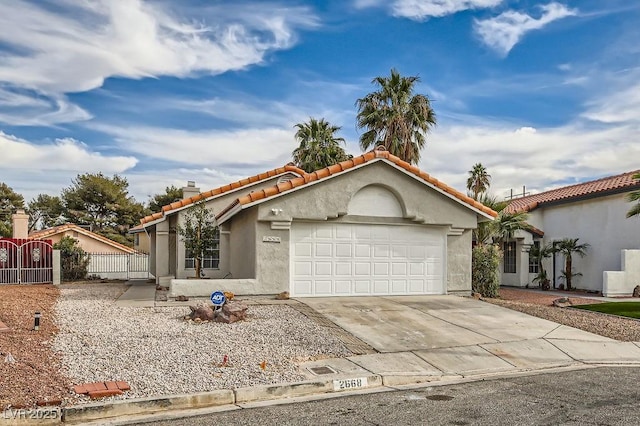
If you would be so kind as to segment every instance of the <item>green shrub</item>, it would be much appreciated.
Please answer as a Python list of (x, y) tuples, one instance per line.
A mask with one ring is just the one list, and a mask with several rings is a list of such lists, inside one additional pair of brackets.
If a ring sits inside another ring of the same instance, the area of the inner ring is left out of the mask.
[(479, 245), (473, 248), (472, 255), (472, 287), (473, 291), (479, 293), (484, 297), (498, 297), (500, 281), (499, 278), (499, 266), (502, 255), (501, 250), (495, 245)]
[(86, 253), (82, 248), (77, 246), (77, 240), (69, 236), (65, 236), (57, 243), (53, 245), (54, 249), (60, 250), (61, 258), (61, 269), (62, 279), (66, 281), (81, 280), (87, 277), (90, 254)]

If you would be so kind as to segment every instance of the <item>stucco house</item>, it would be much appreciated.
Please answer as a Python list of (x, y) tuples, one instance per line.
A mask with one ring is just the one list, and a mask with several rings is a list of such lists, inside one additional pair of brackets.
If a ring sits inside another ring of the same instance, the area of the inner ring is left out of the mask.
[(141, 225), (137, 225), (137, 226), (130, 228), (128, 232), (134, 236), (134, 244), (133, 248), (140, 253), (149, 253), (150, 248), (150, 244), (149, 235), (145, 232), (145, 228)]
[[(384, 150), (376, 150), (310, 174), (290, 164), (213, 190), (193, 195), (187, 191), (184, 199), (164, 207), (161, 212), (143, 218), (140, 222), (150, 237), (151, 271), (160, 283), (170, 284), (172, 295), (208, 295), (212, 290), (224, 289), (240, 294), (273, 294), (288, 290), (292, 296), (327, 296), (439, 294), (471, 291), (471, 249), (472, 233), (479, 221), (492, 220), (497, 213)], [(176, 230), (188, 207), (203, 201), (215, 213), (219, 230), (219, 243), (209, 251), (204, 261), (206, 280), (184, 279), (194, 275), (193, 264)]]
[(75, 224), (66, 224), (33, 232), (28, 235), (29, 239), (46, 239), (51, 240), (54, 245), (66, 236), (74, 238), (79, 242), (76, 244), (88, 253), (132, 254), (136, 253), (135, 249), (124, 245), (103, 236), (90, 231)]
[[(519, 231), (511, 242), (505, 245), (502, 276), (502, 284), (513, 286), (538, 286), (532, 282), (537, 273), (537, 265), (529, 259), (529, 250), (533, 244), (551, 244), (564, 238), (579, 238), (578, 243), (590, 244), (585, 258), (574, 256), (573, 265), (582, 276), (574, 277), (573, 287), (602, 292), (606, 296), (630, 295), (636, 285), (640, 284), (640, 221), (636, 218), (626, 218), (626, 213), (632, 207), (626, 198), (630, 192), (640, 189), (640, 181), (634, 180), (632, 176), (640, 171), (632, 171), (617, 175), (559, 188), (544, 192), (515, 199), (508, 204), (507, 211), (524, 211), (529, 213), (529, 222), (533, 227), (530, 232)], [(555, 288), (561, 283), (561, 272), (564, 267), (564, 258), (560, 253), (544, 261), (544, 265)]]

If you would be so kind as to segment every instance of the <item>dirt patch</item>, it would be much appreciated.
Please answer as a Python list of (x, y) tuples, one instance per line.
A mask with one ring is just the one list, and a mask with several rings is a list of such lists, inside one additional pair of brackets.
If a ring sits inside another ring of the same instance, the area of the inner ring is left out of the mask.
[(578, 305), (600, 303), (606, 302), (598, 297), (593, 298), (579, 297), (572, 297), (572, 292), (563, 292), (563, 296), (546, 294), (538, 291), (523, 289), (501, 288), (500, 291), (500, 299), (507, 301), (521, 302), (525, 303), (551, 306), (554, 300), (558, 299), (560, 297), (568, 297), (573, 305)]
[[(70, 390), (71, 382), (60, 374), (60, 358), (49, 348), (56, 334), (54, 306), (60, 293), (59, 289), (51, 285), (1, 285), (0, 290), (0, 320), (8, 326), (9, 331), (0, 333), (0, 411), (10, 405), (14, 407), (33, 407), (37, 402), (64, 400), (72, 396)], [(39, 331), (33, 331), (35, 311), (42, 313)], [(9, 353), (16, 362), (4, 362)]]

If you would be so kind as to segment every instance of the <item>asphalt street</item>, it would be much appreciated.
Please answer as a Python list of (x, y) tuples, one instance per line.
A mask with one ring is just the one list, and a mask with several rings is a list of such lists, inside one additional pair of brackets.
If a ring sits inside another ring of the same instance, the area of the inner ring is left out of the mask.
[(416, 389), (359, 395), (306, 402), (230, 411), (168, 421), (155, 421), (151, 424), (165, 426), (222, 424), (227, 425), (400, 425), (571, 425), (640, 425), (640, 368), (614, 367), (549, 373), (520, 377), (496, 379), (446, 386), (433, 386)]

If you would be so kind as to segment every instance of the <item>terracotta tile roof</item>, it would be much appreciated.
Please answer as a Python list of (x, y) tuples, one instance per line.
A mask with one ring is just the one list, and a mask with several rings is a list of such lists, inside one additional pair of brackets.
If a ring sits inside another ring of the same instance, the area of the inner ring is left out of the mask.
[(41, 239), (45, 238), (68, 231), (74, 231), (82, 234), (94, 239), (105, 243), (128, 253), (135, 253), (137, 250), (119, 243), (101, 235), (90, 231), (75, 224), (65, 224), (33, 232), (29, 234), (29, 239)]
[(205, 199), (231, 191), (235, 189), (273, 177), (288, 172), (293, 172), (301, 176), (305, 174), (303, 170), (293, 165), (286, 165), (286, 166), (278, 168), (231, 183), (196, 195), (189, 198), (183, 199), (162, 207), (162, 211), (145, 217), (140, 220), (142, 226), (146, 223), (160, 219), (168, 213), (172, 211), (192, 204)]
[(545, 204), (562, 201), (567, 201), (586, 197), (603, 196), (618, 192), (640, 188), (640, 180), (634, 180), (633, 175), (640, 172), (640, 170), (637, 170), (582, 183), (559, 188), (537, 194), (515, 199), (509, 203), (506, 210), (510, 212), (523, 211), (531, 211)]
[(364, 154), (328, 167), (316, 171), (311, 173), (306, 173), (302, 176), (259, 191), (255, 191), (251, 193), (239, 198), (218, 214), (218, 219), (238, 205), (245, 205), (277, 195), (328, 177), (348, 170), (376, 159), (384, 159), (409, 172), (419, 177), (424, 181), (436, 187), (466, 204), (492, 217), (496, 217), (497, 213), (479, 202), (447, 185), (421, 170), (416, 166), (410, 164), (382, 149), (377, 148)]

